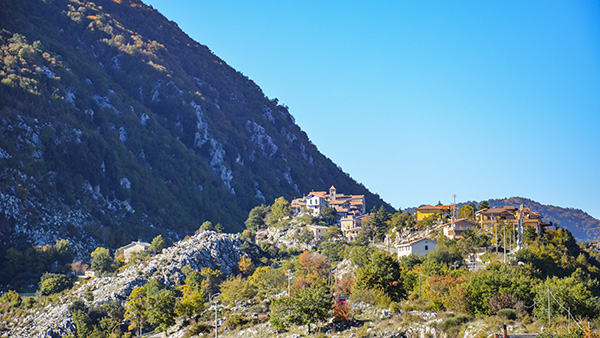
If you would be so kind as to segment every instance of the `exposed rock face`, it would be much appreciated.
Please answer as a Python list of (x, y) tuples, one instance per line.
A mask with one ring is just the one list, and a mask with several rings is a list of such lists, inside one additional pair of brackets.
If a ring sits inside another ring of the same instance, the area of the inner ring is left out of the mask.
[(95, 304), (100, 304), (114, 299), (124, 302), (134, 288), (145, 284), (152, 279), (157, 279), (167, 285), (181, 285), (185, 279), (182, 269), (186, 265), (196, 270), (207, 267), (220, 270), (223, 274), (231, 274), (239, 262), (241, 256), (239, 248), (242, 242), (237, 234), (221, 234), (211, 231), (205, 231), (197, 234), (187, 240), (179, 242), (168, 248), (164, 249), (162, 253), (153, 257), (148, 261), (136, 266), (131, 266), (116, 276), (94, 278), (75, 291), (72, 298), (63, 297), (60, 305), (49, 305), (42, 311), (30, 314), (18, 323), (8, 323), (9, 331), (7, 337), (60, 337), (76, 329), (68, 310), (69, 305), (76, 299), (82, 299), (85, 292), (89, 290), (93, 292)]
[(18, 0), (3, 4), (0, 14), (0, 43), (1, 75), (0, 96), (0, 245), (52, 245), (58, 239), (68, 239), (81, 259), (99, 245), (114, 249), (133, 239), (150, 240), (159, 233), (175, 242), (195, 229), (197, 223), (207, 220), (224, 225), (229, 232), (240, 231), (251, 208), (262, 203), (268, 204), (281, 195), (289, 200), (314, 189), (322, 190), (334, 184), (338, 189), (364, 195), (369, 206), (385, 205), (384, 201), (351, 178), (320, 152), (295, 122), (287, 107), (265, 96), (258, 85), (214, 55), (209, 48), (194, 41), (175, 24), (139, 0), (42, 1), (38, 0)]

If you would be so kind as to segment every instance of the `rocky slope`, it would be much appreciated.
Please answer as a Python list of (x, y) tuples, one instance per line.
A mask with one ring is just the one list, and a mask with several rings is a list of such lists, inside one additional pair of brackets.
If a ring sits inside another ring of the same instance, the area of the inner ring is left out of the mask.
[(230, 234), (220, 234), (210, 231), (204, 231), (163, 250), (163, 254), (158, 254), (148, 261), (138, 266), (131, 266), (116, 276), (95, 278), (78, 288), (72, 295), (64, 296), (59, 305), (50, 305), (45, 309), (29, 315), (24, 319), (20, 319), (16, 322), (8, 323), (9, 332), (3, 336), (12, 337), (59, 337), (75, 330), (73, 322), (68, 310), (69, 305), (76, 299), (84, 300), (84, 294), (88, 291), (93, 291), (94, 304), (100, 304), (113, 299), (121, 301), (125, 301), (134, 288), (143, 285), (152, 279), (157, 279), (166, 285), (182, 285), (186, 277), (182, 271), (183, 267), (188, 266), (192, 269), (197, 270), (207, 267), (220, 270), (223, 274), (231, 274), (237, 266), (240, 259), (240, 249), (241, 241), (238, 235)]
[(52, 244), (58, 238), (68, 237), (80, 253), (88, 253), (98, 244), (115, 248), (141, 236), (145, 241), (161, 233), (175, 240), (194, 230), (204, 221), (220, 222), (229, 231), (240, 230), (249, 210), (260, 203), (270, 204), (277, 197), (293, 198), (315, 190), (324, 190), (333, 185), (345, 193), (365, 194), (368, 208), (386, 203), (355, 181), (322, 154), (295, 122), (287, 107), (279, 104), (277, 99), (269, 99), (255, 83), (217, 57), (206, 47), (194, 41), (157, 11), (138, 0), (0, 0), (0, 234), (0, 253), (24, 239), (36, 245)]

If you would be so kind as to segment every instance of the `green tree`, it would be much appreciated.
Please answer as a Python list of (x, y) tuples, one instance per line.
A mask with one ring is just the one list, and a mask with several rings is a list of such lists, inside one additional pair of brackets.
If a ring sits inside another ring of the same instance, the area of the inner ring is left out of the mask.
[(365, 246), (353, 246), (349, 254), (349, 258), (352, 263), (358, 267), (363, 267), (367, 266), (370, 262), (373, 254), (373, 247)]
[(154, 237), (148, 249), (151, 253), (156, 254), (161, 253), (164, 248), (166, 247), (166, 242), (162, 235), (157, 235), (159, 236)]
[(389, 226), (389, 222), (391, 218), (391, 214), (385, 209), (383, 205), (378, 209), (373, 208), (371, 212), (373, 216), (372, 219), (373, 226), (375, 230), (377, 237), (379, 240), (387, 233)]
[(479, 205), (479, 210), (481, 210), (486, 209), (490, 207), (489, 202), (484, 200), (485, 201), (482, 201)]
[(98, 271), (103, 273), (110, 272), (114, 271), (114, 265), (113, 260), (108, 249), (101, 247), (97, 247), (91, 254), (91, 269), (94, 271)]
[(294, 309), (295, 315), (291, 318), (293, 323), (300, 325), (308, 325), (308, 331), (310, 334), (310, 325), (326, 319), (329, 317), (329, 312), (332, 307), (332, 301), (331, 296), (327, 294), (325, 288), (313, 284), (308, 287), (300, 289), (294, 296)]
[(488, 264), (487, 269), (478, 271), (470, 275), (466, 287), (470, 295), (471, 309), (475, 314), (492, 314), (489, 304), (490, 298), (496, 295), (504, 294), (508, 294), (527, 305), (532, 304), (535, 295), (534, 290), (535, 281), (526, 268), (518, 266), (512, 266), (499, 263)]
[(379, 250), (374, 253), (372, 260), (364, 267), (358, 269), (355, 280), (355, 288), (359, 290), (362, 289), (379, 289), (384, 291), (392, 300), (398, 302), (407, 295), (403, 287), (403, 282), (400, 264), (389, 253)]
[(21, 296), (17, 292), (13, 290), (10, 290), (6, 292), (0, 297), (0, 304), (5, 304), (9, 307), (18, 307), (22, 304), (22, 300)]
[(333, 242), (328, 242), (326, 241), (319, 244), (319, 249), (323, 255), (327, 257), (332, 264), (338, 262), (342, 261), (344, 258), (346, 246), (344, 242), (339, 241)]
[(262, 204), (259, 206), (255, 207), (250, 211), (247, 219), (245, 222), (246, 228), (251, 230), (255, 230), (259, 227), (265, 224), (265, 218), (270, 209), (267, 205)]
[(129, 329), (132, 330), (138, 330), (138, 335), (141, 336), (142, 331), (144, 323), (148, 318), (148, 303), (146, 291), (145, 287), (141, 286), (133, 289), (125, 305), (125, 310), (124, 318), (130, 322)]
[(175, 308), (175, 313), (177, 316), (181, 316), (185, 318), (190, 318), (194, 316), (199, 315), (203, 312), (205, 308), (204, 301), (204, 295), (201, 290), (195, 289), (190, 287), (185, 290), (182, 297), (177, 304)]
[(248, 276), (254, 273), (255, 269), (255, 267), (251, 259), (247, 255), (243, 255), (240, 259), (238, 266), (240, 271), (243, 275)]
[(168, 327), (175, 323), (175, 312), (176, 300), (175, 292), (167, 288), (164, 288), (151, 295), (148, 295), (148, 322), (153, 325), (157, 326), (157, 331), (164, 331)]
[(537, 304), (533, 312), (535, 316), (541, 319), (547, 320), (548, 308), (548, 289), (551, 293), (550, 298), (551, 314), (566, 316), (565, 308), (570, 309), (573, 316), (577, 318), (585, 318), (593, 320), (599, 317), (600, 309), (599, 296), (592, 291), (598, 287), (598, 280), (589, 278), (580, 268), (572, 276), (563, 278), (554, 277), (546, 279), (546, 281), (535, 289), (536, 294), (535, 301)]
[(414, 227), (415, 223), (416, 223), (415, 218), (415, 216), (410, 214), (409, 212), (404, 212), (398, 211), (398, 212), (391, 216), (389, 223), (390, 227), (392, 228), (396, 228), (397, 230), (401, 230)]
[(325, 233), (324, 236), (325, 239), (330, 240), (334, 238), (336, 238), (342, 235), (342, 232), (338, 226), (330, 226)]
[(330, 225), (332, 225), (335, 221), (336, 215), (337, 213), (335, 208), (333, 207), (325, 206), (321, 208), (320, 213), (320, 218)]
[(276, 332), (278, 335), (280, 330), (284, 330), (286, 328), (292, 323), (295, 313), (294, 300), (289, 297), (282, 297), (272, 300), (270, 306), (270, 313), (269, 320), (270, 322), (276, 330)]
[(290, 204), (284, 197), (280, 197), (276, 199), (271, 207), (271, 214), (269, 220), (269, 224), (274, 224), (285, 217), (291, 216), (292, 212)]
[(48, 295), (60, 292), (71, 287), (72, 287), (72, 282), (67, 276), (63, 274), (59, 274), (51, 273), (47, 272), (42, 275), (39, 285), (41, 293), (44, 295)]
[(307, 227), (304, 227), (295, 237), (295, 239), (302, 243), (307, 244), (309, 244), (313, 239), (314, 241), (314, 234), (312, 230)]
[(62, 239), (56, 241), (54, 247), (54, 252), (58, 261), (60, 265), (65, 265), (63, 264), (71, 263), (74, 257), (74, 253), (72, 248), (68, 239)]
[(459, 212), (459, 216), (462, 218), (474, 219), (474, 210), (473, 206), (469, 205), (463, 205), (460, 210)]
[(240, 275), (236, 277), (231, 277), (225, 281), (221, 285), (221, 294), (220, 299), (225, 303), (230, 304), (236, 301), (243, 300), (245, 301), (252, 298), (256, 295), (257, 291), (256, 286), (250, 281), (241, 277)]
[(214, 230), (214, 226), (213, 226), (212, 222), (208, 221), (204, 221), (206, 222), (203, 222), (199, 229), (203, 231), (209, 231)]

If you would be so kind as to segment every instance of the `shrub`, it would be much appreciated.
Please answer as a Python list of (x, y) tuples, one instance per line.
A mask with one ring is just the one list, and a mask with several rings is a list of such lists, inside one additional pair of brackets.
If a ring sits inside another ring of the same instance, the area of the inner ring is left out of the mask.
[(72, 287), (72, 282), (67, 276), (63, 274), (45, 273), (41, 278), (39, 285), (41, 293), (44, 295), (49, 295), (57, 293), (69, 288)]
[(9, 305), (7, 306), (10, 307), (18, 307), (20, 306), (22, 302), (22, 298), (21, 297), (17, 292), (13, 290), (10, 290), (6, 292), (0, 298), (0, 303)]
[(25, 308), (29, 309), (33, 307), (37, 302), (38, 301), (34, 298), (36, 297), (28, 297), (24, 299), (23, 303), (25, 307)]
[(241, 326), (245, 325), (248, 321), (244, 316), (240, 314), (235, 313), (228, 316), (225, 321), (225, 325), (228, 329), (233, 330)]
[(350, 301), (354, 303), (362, 302), (366, 303), (383, 308), (389, 308), (392, 301), (390, 297), (383, 291), (379, 289), (354, 289), (352, 294), (350, 296)]
[(463, 315), (458, 315), (454, 317), (451, 317), (440, 323), (438, 327), (443, 331), (449, 336), (455, 337), (459, 336), (460, 328), (463, 324), (471, 320), (471, 318), (467, 316)]
[(512, 320), (516, 319), (516, 311), (513, 309), (505, 308), (498, 311), (497, 310), (497, 314), (498, 316), (507, 320)]

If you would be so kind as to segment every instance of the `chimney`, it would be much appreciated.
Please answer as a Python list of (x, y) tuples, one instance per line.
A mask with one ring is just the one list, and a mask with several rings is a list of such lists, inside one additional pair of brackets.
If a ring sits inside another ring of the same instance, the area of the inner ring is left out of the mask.
[(503, 338), (508, 338), (506, 325), (503, 325)]

